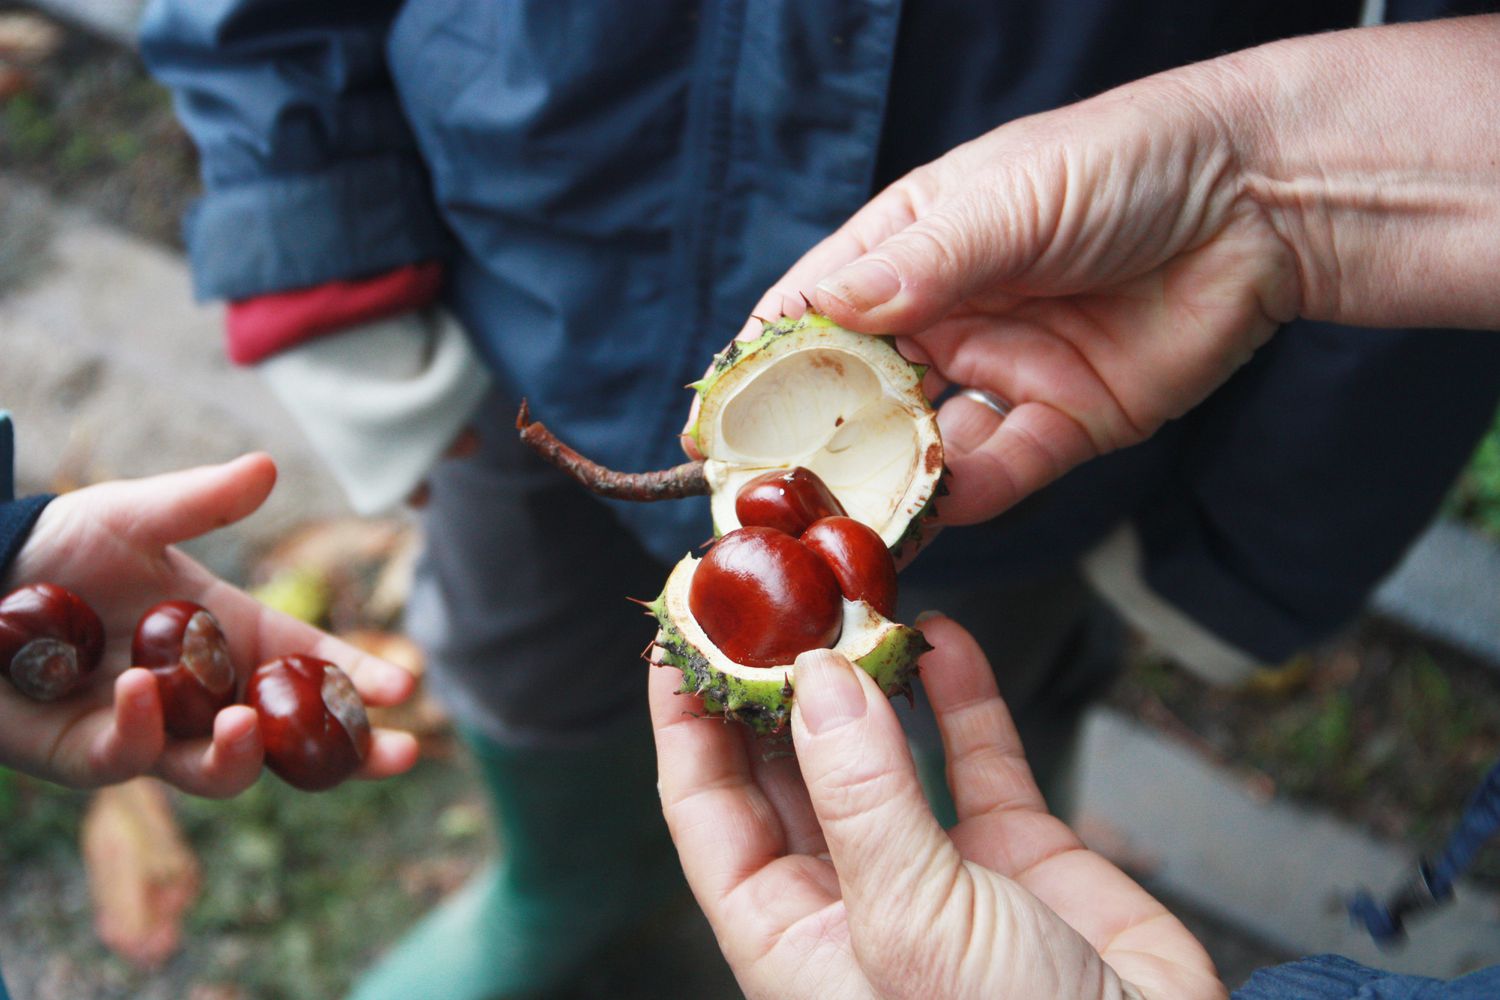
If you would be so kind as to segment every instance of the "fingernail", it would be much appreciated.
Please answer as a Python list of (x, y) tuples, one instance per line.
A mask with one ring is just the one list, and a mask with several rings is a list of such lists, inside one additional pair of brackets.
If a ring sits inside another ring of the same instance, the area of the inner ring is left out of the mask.
[(154, 705), (156, 694), (154, 690), (148, 687), (133, 693), (130, 699), (130, 704), (135, 711), (142, 713), (149, 711)]
[(864, 716), (867, 708), (864, 690), (853, 673), (854, 667), (844, 658), (827, 650), (814, 650), (802, 654), (796, 659), (795, 690), (795, 703), (807, 729), (815, 735), (829, 732)]
[(915, 617), (914, 624), (920, 625), (927, 621), (945, 616), (943, 612), (936, 610), (924, 610)]
[(861, 259), (841, 269), (818, 284), (818, 290), (839, 300), (857, 310), (869, 310), (885, 303), (894, 298), (901, 289), (901, 278), (888, 263), (872, 259)]

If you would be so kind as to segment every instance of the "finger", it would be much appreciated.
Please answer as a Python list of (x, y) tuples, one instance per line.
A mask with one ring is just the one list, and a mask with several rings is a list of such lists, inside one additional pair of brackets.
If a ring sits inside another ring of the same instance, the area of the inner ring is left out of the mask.
[(156, 763), (155, 773), (166, 782), (190, 794), (208, 798), (228, 798), (242, 793), (258, 779), (263, 761), (263, 749), (256, 712), (246, 706), (229, 706), (215, 716), (212, 738), (177, 741), (168, 745)]
[(1061, 411), (1045, 403), (1021, 403), (1002, 418), (994, 410), (965, 396), (954, 396), (939, 409), (938, 420), (944, 443), (944, 458), (950, 472), (949, 494), (938, 501), (939, 520), (945, 524), (958, 525), (978, 523), (996, 516), (1098, 452), (1082, 425)]
[(167, 545), (191, 539), (236, 522), (258, 509), (272, 490), (277, 474), (274, 462), (264, 453), (253, 453), (219, 465), (205, 466), (113, 484), (105, 517), (140, 531), (148, 543)]
[(1015, 810), (1045, 811), (1046, 806), (1030, 770), (1013, 720), (997, 689), (994, 674), (980, 646), (967, 631), (946, 616), (923, 616), (919, 620), (921, 629), (934, 648), (921, 659), (921, 677), (942, 736), (950, 786), (960, 822), (987, 813)]
[(1005, 229), (986, 221), (983, 204), (976, 200), (959, 200), (932, 212), (887, 236), (865, 253), (819, 281), (812, 299), (816, 307), (841, 325), (871, 333), (912, 333), (930, 326), (952, 313), (962, 302), (978, 294), (988, 298), (1016, 265), (1015, 255), (1004, 246)]
[(389, 729), (375, 729), (373, 733), (368, 755), (354, 777), (363, 780), (384, 779), (405, 773), (415, 766), (420, 756), (419, 742), (414, 735), (405, 731)]
[(210, 574), (178, 553), (184, 576), (195, 578), (197, 585), (184, 591), (215, 615), (230, 643), (232, 660), (243, 669), (286, 655), (304, 654), (332, 662), (347, 674), (361, 697), (368, 705), (385, 706), (403, 702), (415, 687), (416, 679), (409, 670), (373, 655), (282, 612), (270, 609), (243, 591)]
[(813, 650), (797, 657), (792, 728), (802, 773), (825, 836), (852, 922), (868, 920), (878, 924), (877, 914), (895, 904), (917, 919), (937, 911), (961, 860), (927, 805), (902, 729), (889, 703), (871, 679), (842, 656), (827, 650)]
[(655, 666), (650, 669), (649, 694), (659, 773), (658, 785), (663, 811), (691, 888), (711, 920), (721, 919), (727, 894), (785, 852), (785, 836), (773, 807), (754, 780), (744, 739), (736, 726), (723, 720), (694, 717), (695, 699), (679, 697), (680, 672), (671, 667)]
[[(761, 319), (774, 320), (783, 316), (800, 317), (806, 310), (810, 301), (821, 309), (821, 298), (814, 297), (814, 289), (819, 280), (854, 260), (913, 222), (917, 213), (916, 198), (923, 179), (914, 175), (898, 182), (880, 193), (839, 228), (808, 251), (760, 298), (737, 339), (752, 339), (761, 333)], [(850, 329), (864, 329), (856, 325)]]
[(754, 780), (772, 806), (780, 821), (784, 833), (786, 854), (816, 856), (827, 853), (826, 844), (794, 754), (785, 745), (772, 745), (763, 741), (748, 739), (747, 751)]
[(341, 668), (350, 679), (361, 698), (367, 705), (383, 707), (402, 703), (410, 696), (416, 685), (416, 677), (410, 670), (368, 653), (332, 636), (292, 619), (291, 623), (309, 630), (318, 637), (311, 647), (311, 655), (330, 661)]
[(131, 668), (118, 676), (115, 681), (113, 711), (108, 725), (94, 738), (90, 754), (93, 784), (110, 784), (145, 773), (161, 754), (164, 744), (162, 707), (155, 677), (144, 668)]
[(928, 366), (928, 370), (924, 373), (922, 384), (924, 394), (928, 400), (937, 400), (948, 388), (950, 383), (934, 365), (930, 353), (917, 339), (907, 336), (902, 336), (895, 339), (895, 344), (902, 357), (913, 364)]

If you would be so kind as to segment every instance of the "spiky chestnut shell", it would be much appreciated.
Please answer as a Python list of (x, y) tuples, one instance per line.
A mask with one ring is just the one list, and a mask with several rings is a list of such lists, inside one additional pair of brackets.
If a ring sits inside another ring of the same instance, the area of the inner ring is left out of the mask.
[[(699, 395), (696, 419), (687, 433), (703, 459), (656, 472), (628, 473), (607, 469), (575, 451), (531, 419), (524, 401), (516, 422), (521, 438), (540, 455), (596, 494), (643, 502), (709, 494), (716, 537), (741, 527), (735, 508), (742, 487), (767, 473), (804, 467), (824, 482), (848, 515), (868, 526), (899, 561), (914, 548), (944, 489), (943, 449), (936, 419), (921, 387), (926, 368), (903, 360), (889, 339), (846, 331), (825, 317), (810, 313), (765, 324), (759, 338), (734, 342), (716, 357), (708, 374), (692, 386)], [(709, 640), (695, 621), (686, 597), (697, 560), (689, 556), (674, 570), (662, 595), (649, 606), (661, 626), (656, 659), (682, 670), (684, 691), (702, 695), (706, 711), (741, 720), (762, 733), (784, 730), (795, 685), (792, 664), (758, 668), (733, 661)], [(845, 598), (839, 639), (834, 647), (869, 672), (889, 695), (906, 690), (926, 643), (919, 631), (887, 620), (866, 603)]]
[[(683, 681), (678, 692), (702, 696), (705, 712), (744, 723), (761, 735), (780, 735), (786, 730), (795, 693), (795, 666), (790, 663), (769, 667), (752, 667), (733, 662), (707, 637), (688, 609), (689, 592), (700, 561), (690, 554), (675, 566), (662, 593), (646, 607), (658, 621), (657, 661), (681, 670)], [(843, 600), (840, 637), (833, 647), (867, 672), (888, 697), (909, 692), (919, 657), (931, 647), (918, 629), (884, 619), (867, 602)]]
[(709, 374), (692, 386), (700, 396), (697, 418), (688, 433), (703, 456), (716, 536), (741, 526), (735, 507), (740, 488), (770, 471), (800, 467), (810, 469), (828, 486), (848, 515), (873, 528), (898, 559), (920, 536), (923, 523), (935, 513), (935, 499), (943, 493), (943, 451), (935, 415), (921, 388), (926, 368), (904, 360), (889, 339), (849, 331), (813, 312), (767, 324), (758, 339), (733, 342), (715, 358)]

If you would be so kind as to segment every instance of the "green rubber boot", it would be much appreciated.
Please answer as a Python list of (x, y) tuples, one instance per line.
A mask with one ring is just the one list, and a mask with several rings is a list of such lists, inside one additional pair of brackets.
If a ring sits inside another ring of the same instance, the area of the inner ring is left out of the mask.
[(349, 1000), (508, 1000), (546, 996), (580, 978), (589, 959), (658, 906), (687, 890), (658, 805), (654, 751), (648, 729), (637, 725), (627, 737), (582, 749), (511, 749), (465, 733), (491, 797), (500, 841), (500, 860), (427, 916), (370, 970), (356, 986)]

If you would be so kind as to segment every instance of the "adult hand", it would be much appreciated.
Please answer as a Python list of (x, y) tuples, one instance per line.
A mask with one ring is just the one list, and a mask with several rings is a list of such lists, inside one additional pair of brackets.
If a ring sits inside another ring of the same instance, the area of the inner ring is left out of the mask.
[(1008, 416), (959, 395), (940, 410), (954, 492), (939, 505), (943, 522), (969, 523), (989, 518), (1086, 459), (1141, 440), (1220, 386), (1280, 324), (1300, 315), (1362, 325), (1500, 325), (1499, 169), (1494, 118), (1474, 113), (1500, 99), (1493, 54), (1500, 41), (1500, 15), (1320, 35), (1269, 45), (1143, 80), (1069, 107), (1007, 124), (900, 179), (796, 264), (753, 310), (758, 315), (799, 314), (806, 294), (816, 308), (850, 329), (903, 336), (907, 356), (933, 364), (933, 392), (950, 383), (987, 389), (1012, 406)]
[[(105, 626), (106, 642), (103, 665), (82, 690), (58, 702), (38, 703), (0, 682), (0, 763), (72, 787), (95, 787), (150, 772), (193, 794), (219, 798), (238, 794), (257, 779), (264, 754), (255, 711), (240, 704), (219, 711), (211, 738), (179, 740), (165, 736), (155, 676), (147, 669), (130, 667), (130, 648), (137, 620), (149, 606), (166, 599), (187, 599), (208, 608), (220, 622), (241, 682), (259, 662), (299, 652), (329, 660), (343, 668), (367, 703), (387, 706), (408, 696), (414, 680), (407, 671), (362, 652), (309, 625), (268, 608), (217, 577), (173, 546), (244, 518), (261, 506), (274, 484), (277, 470), (268, 455), (252, 454), (222, 465), (202, 467), (138, 480), (103, 483), (60, 496), (45, 507), (4, 582), (7, 590), (28, 582), (51, 581), (75, 591), (95, 609)], [(414, 765), (417, 745), (409, 734), (377, 729), (360, 776), (375, 778), (399, 774)]]
[(963, 998), (1036, 997), (1183, 1000), (1226, 996), (1207, 955), (1184, 926), (1121, 871), (1083, 845), (1064, 824), (1047, 813), (988, 665), (973, 638), (949, 619), (932, 618), (922, 624), (936, 648), (922, 660), (924, 683), (941, 728), (960, 823), (945, 833), (928, 810), (896, 715), (868, 676), (831, 651), (812, 651), (797, 659), (792, 729), (797, 757), (769, 758), (743, 727), (693, 717), (694, 699), (674, 696), (679, 672), (666, 667), (653, 670), (651, 693), (663, 808), (690, 884), (745, 992), (750, 998)]

